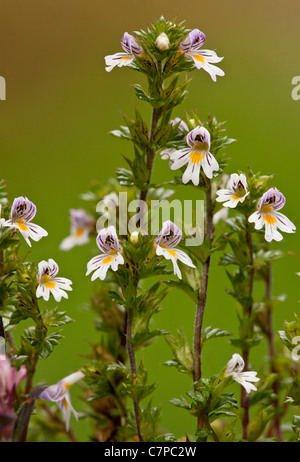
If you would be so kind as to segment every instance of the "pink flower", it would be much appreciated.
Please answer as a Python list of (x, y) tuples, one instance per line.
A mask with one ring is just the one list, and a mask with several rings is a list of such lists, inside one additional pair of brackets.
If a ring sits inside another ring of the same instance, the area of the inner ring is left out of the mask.
[(16, 388), (20, 382), (26, 375), (26, 370), (25, 366), (21, 366), (20, 370), (18, 372), (16, 369), (12, 368), (9, 360), (6, 355), (0, 355), (0, 416), (1, 420), (0, 431), (0, 438), (3, 437), (6, 439), (9, 439), (13, 430), (14, 423), (15, 417), (14, 411), (15, 399), (16, 398), (15, 393)]

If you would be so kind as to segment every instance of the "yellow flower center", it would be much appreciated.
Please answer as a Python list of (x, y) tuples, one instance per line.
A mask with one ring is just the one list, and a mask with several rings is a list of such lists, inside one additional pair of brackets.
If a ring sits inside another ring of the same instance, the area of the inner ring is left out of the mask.
[(112, 260), (113, 262), (114, 257), (107, 257), (105, 258), (104, 258), (102, 262), (103, 264), (107, 264), (111, 262)]
[(109, 253), (109, 255), (113, 255), (111, 257), (107, 257), (102, 260), (103, 265), (104, 264), (107, 264), (114, 260), (116, 253), (116, 251), (115, 250), (111, 250)]
[(195, 151), (190, 154), (190, 158), (193, 164), (197, 164), (203, 160), (204, 156), (201, 152)]
[(238, 200), (242, 198), (245, 194), (244, 193), (244, 189), (238, 189), (232, 197), (233, 200)]
[(52, 281), (50, 276), (46, 274), (42, 276), (40, 283), (44, 285), (45, 285), (46, 288), (51, 289), (55, 287), (56, 285), (56, 283)]
[(177, 257), (177, 253), (173, 250), (166, 247), (166, 245), (162, 244), (160, 244), (160, 248), (161, 247), (166, 250), (169, 254), (175, 257), (176, 255)]
[(264, 222), (265, 220), (268, 224), (273, 225), (275, 222), (276, 224), (276, 218), (270, 214), (273, 210), (272, 206), (266, 204), (262, 206), (261, 211), (261, 212), (263, 216)]
[(269, 224), (271, 225), (275, 223), (276, 223), (276, 218), (274, 216), (270, 215), (263, 215), (263, 219)]
[(169, 249), (165, 249), (169, 254), (175, 257), (176, 255), (177, 257), (177, 253), (173, 250)]
[(23, 223), (25, 223), (24, 219), (21, 218), (20, 217), (16, 223), (19, 228), (23, 231), (28, 231), (28, 227)]
[(84, 229), (82, 228), (78, 228), (76, 231), (75, 236), (79, 238), (80, 237), (83, 235), (84, 231)]
[(264, 214), (271, 213), (273, 210), (271, 206), (266, 204), (267, 205), (263, 205), (263, 207), (261, 209), (262, 214)]
[(200, 62), (203, 63), (205, 62), (205, 60), (203, 56), (201, 55), (193, 55), (194, 59), (195, 59)]

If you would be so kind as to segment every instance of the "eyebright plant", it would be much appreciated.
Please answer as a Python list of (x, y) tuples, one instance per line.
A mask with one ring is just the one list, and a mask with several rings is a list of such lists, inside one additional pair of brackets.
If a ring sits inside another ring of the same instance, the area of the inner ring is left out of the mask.
[[(163, 442), (176, 440), (175, 436), (162, 430), (159, 419), (160, 408), (153, 405), (153, 396), (159, 384), (150, 383), (144, 360), (137, 361), (137, 352), (142, 350), (145, 355), (157, 337), (164, 337), (170, 349), (171, 358), (164, 365), (187, 375), (191, 386), (184, 397), (173, 397), (170, 389), (170, 405), (178, 406), (178, 419), (184, 410), (195, 418), (195, 433), (188, 436), (184, 427), (180, 436), (188, 442), (300, 441), (299, 366), (292, 356), (295, 336), (300, 335), (300, 324), (297, 314), (277, 335), (273, 327), (273, 311), (280, 298), (272, 294), (272, 264), (284, 254), (273, 246), (273, 241), (282, 241), (284, 233), (294, 233), (296, 229), (293, 223), (279, 211), (285, 205), (285, 196), (275, 188), (274, 177), (254, 173), (251, 169), (229, 172), (227, 149), (234, 140), (227, 136), (225, 124), (212, 115), (203, 120), (196, 111), (179, 118), (176, 107), (185, 100), (190, 79), (186, 75), (195, 70), (204, 70), (195, 79), (211, 77), (213, 81), (226, 74), (216, 64), (223, 60), (213, 51), (202, 48), (207, 37), (199, 29), (187, 30), (183, 23), (177, 24), (162, 17), (148, 29), (124, 34), (121, 40), (122, 51), (105, 57), (105, 71), (124, 72), (131, 69), (144, 75), (147, 86), (133, 85), (136, 97), (151, 108), (151, 121), (145, 120), (137, 107), (133, 119), (123, 114), (124, 124), (111, 135), (131, 143), (132, 157), (122, 156), (128, 168), (121, 167), (105, 186), (93, 181), (89, 191), (81, 196), (86, 206), (70, 210), (70, 235), (61, 241), (60, 250), (67, 251), (90, 240), (95, 242), (95, 256), (86, 258), (86, 275), (91, 277), (90, 309), (95, 313), (95, 328), (101, 335), (80, 369), (51, 385), (35, 385), (35, 373), (38, 360), (46, 360), (61, 337), (60, 332), (51, 330), (72, 321), (64, 312), (46, 306), (51, 294), (56, 303), (67, 303), (68, 291), (72, 291), (70, 279), (57, 277), (58, 265), (51, 258), (38, 264), (19, 254), (20, 239), (38, 241), (48, 233), (30, 222), (36, 215), (36, 206), (25, 197), (15, 199), (10, 209), (2, 181), (0, 185), (1, 216), (0, 221), (0, 336), (6, 340), (6, 351), (0, 357), (0, 438), (4, 441), (76, 440), (71, 427), (71, 416), (90, 420), (93, 442)], [(145, 231), (152, 219), (147, 206), (151, 200), (166, 200), (176, 195), (176, 188), (183, 185), (193, 188), (194, 196), (205, 200), (204, 229), (188, 232), (185, 223), (165, 219), (154, 236)], [(238, 330), (234, 335), (218, 326), (205, 326), (205, 311), (218, 309), (207, 304), (212, 286), (209, 282), (211, 262), (213, 258), (225, 267), (238, 319)], [(171, 289), (182, 290), (196, 309), (193, 340), (179, 329), (174, 333), (152, 328), (152, 317), (163, 308), (162, 303)], [(236, 351), (220, 371), (208, 377), (202, 363), (206, 342), (223, 337)], [(78, 382), (81, 387), (82, 399), (87, 405), (80, 415), (71, 405), (70, 386)], [(168, 162), (169, 176), (163, 184), (154, 183), (153, 172), (164, 161)], [(252, 348), (264, 341), (268, 348), (268, 358), (254, 358)], [(26, 320), (32, 322), (16, 343), (14, 327)], [(199, 231), (203, 238), (200, 245), (189, 246), (183, 243)], [(136, 210), (124, 208), (121, 198), (125, 192), (129, 201), (135, 201)], [(265, 287), (264, 297), (256, 296), (255, 286), (258, 282)], [(122, 229), (124, 212), (134, 229)], [(234, 383), (240, 384), (240, 397), (235, 387)]]

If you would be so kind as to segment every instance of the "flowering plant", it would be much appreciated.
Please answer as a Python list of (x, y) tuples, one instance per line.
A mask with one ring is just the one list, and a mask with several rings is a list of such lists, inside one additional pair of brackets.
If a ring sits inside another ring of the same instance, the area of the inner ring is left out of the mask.
[[(110, 134), (130, 142), (133, 148), (133, 158), (123, 156), (128, 168), (118, 168), (116, 180), (110, 179), (105, 187), (94, 183), (90, 192), (82, 196), (87, 208), (70, 209), (71, 228), (69, 236), (62, 241), (60, 250), (68, 251), (91, 240), (95, 242), (95, 256), (86, 259), (86, 275), (90, 276), (92, 292), (90, 308), (97, 316), (95, 324), (101, 335), (79, 370), (68, 375), (56, 384), (35, 387), (35, 373), (38, 360), (47, 358), (61, 337), (60, 332), (51, 330), (72, 321), (64, 312), (46, 306), (51, 294), (57, 303), (65, 303), (73, 281), (57, 276), (59, 267), (53, 259), (36, 264), (19, 255), (19, 241), (23, 238), (31, 246), (30, 238), (37, 243), (48, 234), (41, 226), (31, 223), (37, 208), (27, 197), (17, 197), (10, 208), (1, 182), (0, 261), (0, 335), (7, 345), (0, 357), (0, 436), (2, 440), (25, 441), (28, 437), (34, 439), (31, 423), (32, 411), (37, 408), (39, 432), (35, 440), (43, 440), (45, 430), (51, 421), (51, 438), (75, 440), (70, 424), (72, 413), (76, 420), (84, 417), (90, 420), (95, 442), (174, 441), (177, 437), (160, 429), (159, 419), (160, 409), (151, 403), (157, 385), (150, 382), (144, 361), (140, 356), (158, 337), (164, 337), (173, 356), (163, 364), (187, 375), (191, 389), (181, 398), (170, 396), (170, 403), (179, 408), (178, 415), (185, 410), (196, 419), (194, 435), (189, 435), (182, 429), (186, 441), (299, 441), (300, 428), (299, 369), (295, 360), (287, 355), (294, 349), (293, 340), (300, 329), (298, 316), (279, 333), (282, 345), (276, 346), (273, 324), (272, 263), (283, 254), (272, 247), (272, 241), (282, 241), (284, 233), (294, 233), (296, 229), (293, 223), (279, 211), (285, 205), (285, 197), (274, 185), (273, 176), (263, 176), (250, 170), (229, 173), (227, 149), (235, 141), (227, 136), (224, 123), (210, 115), (206, 121), (195, 112), (182, 119), (172, 113), (186, 98), (189, 81), (184, 75), (195, 70), (204, 70), (214, 82), (225, 73), (216, 64), (223, 60), (213, 51), (202, 48), (207, 37), (199, 29), (187, 30), (184, 25), (169, 21), (162, 17), (150, 29), (124, 34), (121, 40), (123, 51), (105, 57), (106, 72), (123, 72), (125, 67), (146, 76), (147, 89), (138, 84), (133, 85), (137, 98), (147, 103), (152, 112), (150, 125), (136, 108), (133, 120), (124, 114), (124, 125)], [(231, 287), (227, 292), (234, 298), (238, 316), (238, 333), (229, 342), (237, 351), (223, 368), (210, 377), (205, 376), (202, 362), (206, 343), (216, 338), (228, 339), (233, 335), (220, 327), (205, 326), (211, 262), (216, 258), (226, 271)], [(171, 289), (183, 291), (196, 309), (193, 340), (179, 329), (175, 335), (163, 329), (152, 329), (152, 318), (161, 309), (163, 301)], [(192, 187), (194, 196), (203, 206), (200, 211), (192, 206), (190, 215), (178, 213), (171, 219), (168, 199), (175, 196), (177, 187)], [(71, 404), (70, 387), (79, 382), (87, 409), (79, 415)], [(268, 346), (269, 359), (255, 364), (258, 371), (252, 370), (252, 348), (265, 340)], [(168, 160), (170, 178), (163, 184), (156, 184), (153, 178), (154, 164)], [(22, 332), (20, 342), (16, 341), (14, 327), (27, 319), (33, 324)], [(264, 284), (266, 294), (260, 298), (255, 290), (256, 282)], [(240, 396), (226, 390), (235, 382), (240, 385)], [(292, 419), (289, 429), (284, 433), (286, 419)], [(160, 208), (165, 218), (159, 222)], [(288, 409), (296, 411), (291, 418)]]

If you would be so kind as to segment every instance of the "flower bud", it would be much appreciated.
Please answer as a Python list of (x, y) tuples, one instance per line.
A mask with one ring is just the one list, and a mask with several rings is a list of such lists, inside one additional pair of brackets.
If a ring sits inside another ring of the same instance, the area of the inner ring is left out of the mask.
[(136, 245), (138, 242), (139, 236), (139, 232), (135, 231), (131, 233), (130, 240), (132, 244)]
[(168, 50), (170, 46), (170, 42), (168, 37), (165, 33), (161, 33), (157, 38), (155, 44), (156, 48), (161, 52)]

